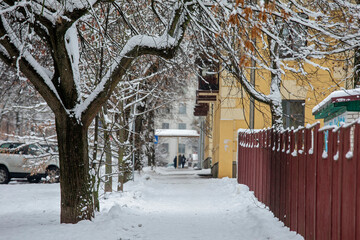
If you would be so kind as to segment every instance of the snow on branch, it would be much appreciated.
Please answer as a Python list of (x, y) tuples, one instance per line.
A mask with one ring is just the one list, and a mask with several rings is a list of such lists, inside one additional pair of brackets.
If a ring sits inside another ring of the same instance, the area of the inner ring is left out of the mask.
[(61, 100), (56, 90), (56, 89), (51, 80), (51, 76), (48, 75), (49, 71), (48, 71), (38, 63), (35, 59), (27, 50), (23, 49), (22, 43), (21, 42), (16, 35), (12, 29), (3, 15), (1, 15), (1, 21), (4, 28), (10, 41), (16, 49), (19, 55), (18, 58), (20, 58), (28, 64), (35, 70), (39, 77), (41, 77), (43, 81), (48, 87), (55, 95), (60, 102), (61, 102)]
[(148, 36), (144, 35), (140, 35), (132, 37), (126, 44), (119, 55), (114, 61), (112, 65), (107, 72), (100, 82), (96, 87), (85, 100), (81, 103), (76, 105), (74, 111), (76, 118), (80, 119), (83, 113), (88, 107), (107, 87), (110, 81), (113, 81), (114, 76), (115, 72), (119, 70), (122, 66), (121, 62), (125, 59), (138, 57), (132, 53), (133, 52), (137, 52), (141, 49), (152, 49), (158, 51), (163, 51), (174, 48), (177, 44), (176, 40), (165, 33), (164, 35), (157, 37)]
[(71, 112), (75, 114), (75, 117), (79, 120), (93, 110), (99, 103), (103, 102), (105, 96), (110, 96), (112, 90), (115, 86), (122, 78), (131, 64), (137, 57), (148, 54), (160, 56), (166, 58), (170, 58), (175, 55), (176, 50), (179, 46), (184, 35), (189, 13), (186, 9), (193, 3), (177, 3), (175, 8), (173, 11), (173, 16), (168, 27), (164, 33), (160, 36), (138, 35), (131, 37), (126, 43), (117, 57), (113, 61), (113, 62), (99, 83), (83, 102), (77, 104)]
[[(82, 92), (81, 91), (80, 86), (80, 80), (79, 61), (80, 57), (79, 50), (78, 39), (78, 35), (76, 27), (76, 26), (75, 22), (68, 30), (65, 35), (65, 39), (66, 49), (68, 54), (70, 58), (73, 76), (74, 82), (78, 93)], [(82, 101), (79, 93), (79, 97), (78, 101)]]

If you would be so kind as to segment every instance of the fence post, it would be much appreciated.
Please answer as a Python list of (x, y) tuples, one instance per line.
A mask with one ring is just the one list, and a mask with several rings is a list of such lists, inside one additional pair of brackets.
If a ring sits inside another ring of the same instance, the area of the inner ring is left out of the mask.
[(290, 161), (291, 169), (291, 202), (290, 221), (290, 229), (294, 231), (297, 231), (297, 213), (298, 193), (298, 171), (297, 150), (297, 137), (298, 133), (293, 130), (291, 132), (291, 147), (290, 152), (291, 158), (290, 156), (291, 162)]
[(360, 168), (360, 164), (357, 162), (360, 161), (360, 124), (359, 122), (355, 124), (354, 137), (354, 161), (355, 161), (357, 165), (356, 169), (357, 174), (356, 179), (356, 212), (355, 210), (356, 216), (355, 220), (356, 226), (356, 238), (354, 239), (360, 239), (360, 190), (358, 189), (360, 186), (360, 173), (359, 175)]
[(333, 132), (329, 130), (328, 137), (328, 151), (326, 159), (323, 156), (324, 146), (325, 144), (324, 139), (325, 135), (323, 131), (319, 131), (317, 145), (318, 143), (317, 165), (316, 188), (316, 240), (331, 240), (331, 184), (332, 182), (331, 177), (332, 171), (330, 157), (332, 153), (332, 140)]
[[(343, 168), (342, 177), (342, 181), (341, 204), (341, 223), (340, 228), (341, 232), (340, 239), (355, 239), (355, 227), (356, 229), (355, 220), (356, 214), (355, 216), (354, 206), (356, 206), (356, 162), (353, 156), (353, 149), (351, 149), (350, 140), (350, 132), (353, 126), (349, 126), (342, 129), (343, 134), (342, 135), (341, 141), (343, 141), (343, 149), (342, 170)], [(352, 156), (348, 155), (351, 151)]]
[(305, 210), (306, 188), (305, 190), (306, 182), (306, 176), (305, 149), (305, 145), (304, 141), (305, 130), (303, 129), (299, 129), (298, 132), (297, 146), (298, 174), (298, 198), (297, 219), (297, 232), (303, 236), (305, 236)]
[[(332, 199), (331, 197), (332, 203), (331, 209), (332, 215), (331, 220), (331, 228), (332, 232), (331, 234), (332, 240), (340, 240), (340, 229), (341, 207), (341, 196), (342, 188), (341, 184), (342, 176), (342, 164), (344, 156), (343, 144), (339, 144), (338, 138), (342, 139), (343, 135), (343, 130), (344, 129), (340, 128), (332, 134), (331, 143), (332, 141), (332, 152), (328, 159), (332, 165)], [(334, 155), (338, 155), (338, 160), (334, 161)]]
[(267, 130), (266, 143), (266, 153), (265, 151), (266, 157), (266, 198), (266, 205), (270, 207), (271, 201), (271, 157), (272, 139), (272, 130), (270, 129)]
[(287, 185), (286, 180), (287, 174), (286, 169), (287, 171), (285, 146), (286, 142), (286, 131), (282, 131), (280, 135), (280, 147), (279, 151), (280, 161), (280, 199), (279, 208), (280, 206), (279, 215), (279, 219), (284, 222), (285, 222), (286, 218), (286, 197)]
[(305, 136), (306, 142), (305, 140), (306, 166), (307, 166), (306, 173), (306, 203), (305, 216), (306, 232), (304, 236), (306, 240), (315, 240), (315, 234), (316, 200), (316, 165), (317, 153), (321, 152), (318, 148), (317, 143), (319, 124), (316, 124), (315, 127), (310, 128), (305, 130)]
[(238, 133), (238, 147), (237, 158), (238, 156), (237, 163), (237, 181), (240, 185), (242, 183), (241, 179), (242, 175), (242, 171), (241, 173), (242, 168), (241, 163), (242, 165), (242, 156), (243, 152), (242, 145), (242, 135), (240, 131)]
[(285, 225), (290, 227), (290, 223), (291, 223), (290, 219), (291, 213), (291, 154), (290, 147), (291, 149), (290, 143), (291, 145), (290, 138), (290, 130), (287, 130), (285, 133), (285, 153), (286, 173), (286, 193), (285, 212), (286, 216), (285, 221)]
[(275, 134), (275, 141), (276, 139), (275, 146), (275, 167), (274, 171), (275, 177), (275, 186), (274, 211), (275, 216), (279, 218), (280, 220), (280, 202), (281, 182), (281, 166), (280, 155), (280, 151), (281, 145), (280, 147), (281, 139), (281, 135), (279, 131), (276, 131)]
[(259, 191), (258, 189), (259, 195), (258, 197), (261, 202), (265, 201), (264, 200), (263, 190), (264, 178), (264, 157), (263, 153), (264, 137), (264, 131), (261, 131), (259, 134), (259, 142), (258, 146), (259, 150), (259, 186), (258, 184)]

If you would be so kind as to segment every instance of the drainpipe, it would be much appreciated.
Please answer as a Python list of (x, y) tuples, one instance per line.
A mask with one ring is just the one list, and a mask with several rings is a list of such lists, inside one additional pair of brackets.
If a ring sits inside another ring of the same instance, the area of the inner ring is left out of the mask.
[(205, 136), (204, 131), (205, 121), (203, 117), (200, 117), (200, 128), (199, 145), (199, 149), (198, 156), (199, 164), (199, 168), (202, 169), (202, 163), (204, 156), (204, 138)]
[[(249, 120), (250, 127), (249, 125), (250, 129), (254, 129), (254, 124), (255, 106), (255, 102), (254, 98), (250, 96), (250, 111), (249, 115), (250, 121)], [(255, 85), (255, 69), (256, 63), (252, 58), (252, 67), (250, 75), (250, 82), (254, 87)]]
[[(250, 121), (250, 129), (254, 129), (254, 122), (255, 116), (254, 118), (255, 112), (255, 102), (254, 98), (250, 96), (250, 111), (249, 115)], [(254, 87), (255, 85), (255, 71), (256, 63), (254, 59), (252, 59), (251, 62), (251, 67), (250, 78), (250, 82)], [(252, 38), (252, 41), (255, 46), (256, 43), (256, 38)], [(255, 4), (257, 3), (257, 0), (252, 0), (252, 3)]]

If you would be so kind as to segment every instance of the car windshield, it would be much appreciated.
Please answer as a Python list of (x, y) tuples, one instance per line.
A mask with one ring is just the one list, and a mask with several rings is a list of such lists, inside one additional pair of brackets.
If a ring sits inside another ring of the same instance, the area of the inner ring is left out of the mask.
[(25, 144), (23, 143), (19, 143), (9, 142), (5, 142), (7, 143), (2, 143), (0, 146), (0, 148), (9, 149), (11, 149), (19, 147), (19, 146)]
[(41, 154), (41, 150), (40, 149), (37, 145), (31, 144), (29, 146), (28, 144), (27, 150), (27, 152), (25, 147), (24, 149), (25, 151), (24, 152), (25, 154), (32, 155), (39, 155)]
[(48, 145), (42, 144), (40, 145), (43, 150), (48, 153), (57, 152), (58, 152), (58, 146), (56, 145)]

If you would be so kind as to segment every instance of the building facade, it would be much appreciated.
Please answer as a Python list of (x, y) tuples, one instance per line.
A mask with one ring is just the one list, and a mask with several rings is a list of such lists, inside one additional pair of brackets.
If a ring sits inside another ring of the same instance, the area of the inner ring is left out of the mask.
[[(204, 80), (199, 78), (194, 114), (200, 117), (206, 126), (207, 132), (205, 139), (204, 154), (204, 159), (212, 158), (212, 175), (219, 178), (226, 177), (235, 177), (237, 169), (236, 165), (237, 159), (237, 133), (239, 128), (246, 129), (250, 128), (261, 129), (271, 127), (271, 115), (269, 106), (256, 101), (252, 104), (252, 100), (235, 78), (223, 69), (219, 69), (217, 75), (203, 76), (208, 82), (213, 84), (213, 87), (204, 86), (200, 83)], [(290, 74), (285, 74), (282, 83), (281, 92), (283, 112), (283, 120), (284, 128), (296, 127), (314, 123), (316, 120), (312, 113), (312, 109), (333, 90), (334, 81), (344, 79), (346, 73), (339, 71), (339, 67), (334, 67), (330, 77), (328, 71), (323, 71), (319, 70), (312, 78), (305, 82), (295, 78)], [(255, 83), (260, 91), (267, 93), (266, 89), (270, 84), (270, 79), (259, 79), (255, 78)], [(347, 83), (343, 81), (337, 88), (342, 87), (346, 87)], [(336, 62), (328, 62), (328, 66), (336, 66)]]
[[(157, 130), (162, 129), (170, 129), (195, 130), (199, 131), (198, 124), (198, 118), (193, 113), (194, 106), (195, 92), (197, 85), (196, 77), (191, 74), (192, 78), (188, 79), (187, 89), (183, 89), (183, 93), (178, 98), (162, 107), (159, 114), (155, 117), (155, 127)], [(155, 149), (155, 156), (157, 164), (162, 166), (171, 165), (176, 155), (179, 154), (183, 155), (187, 158), (191, 157), (191, 154), (197, 153), (199, 144), (198, 138), (190, 137), (178, 137), (170, 137), (159, 137)]]

